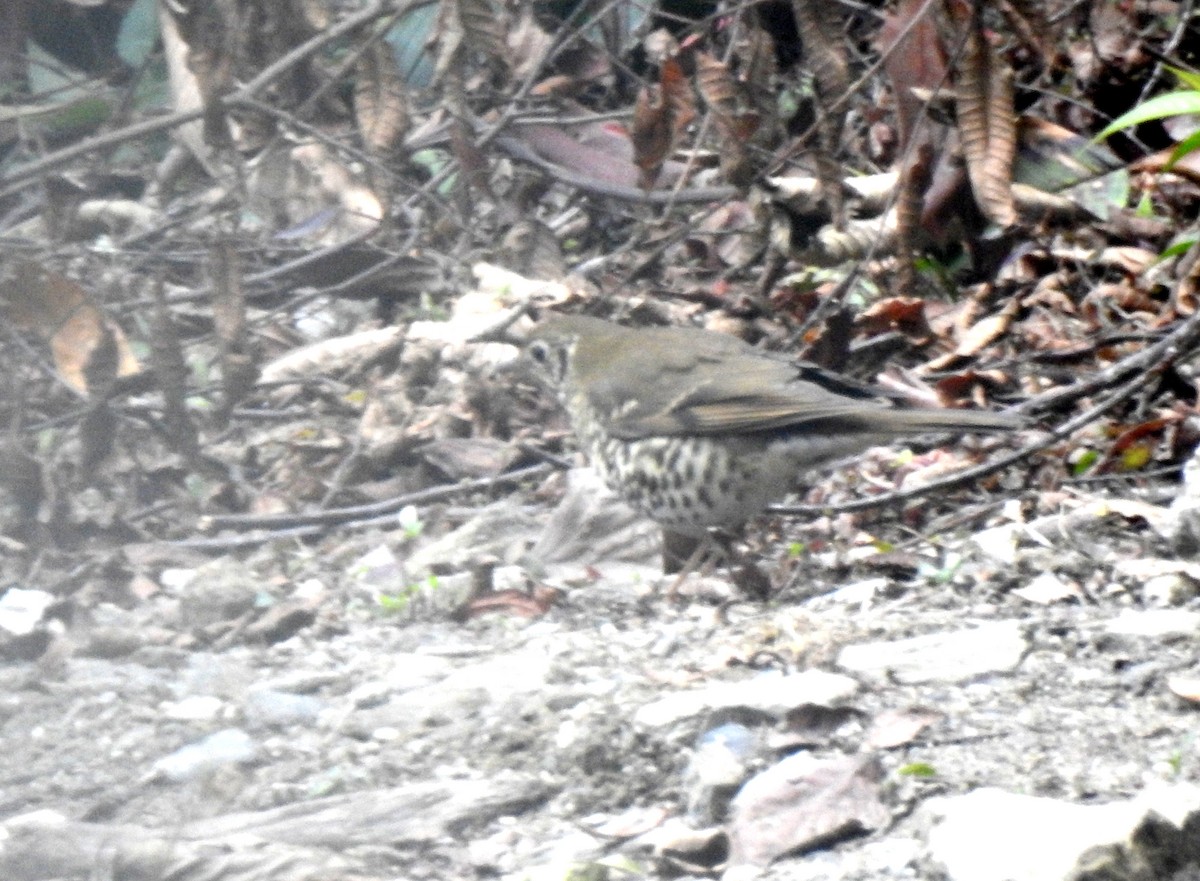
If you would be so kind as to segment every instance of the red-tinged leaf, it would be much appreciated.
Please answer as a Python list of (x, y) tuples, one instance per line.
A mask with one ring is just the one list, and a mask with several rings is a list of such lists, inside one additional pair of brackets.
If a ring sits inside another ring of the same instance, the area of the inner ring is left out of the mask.
[(634, 148), (629, 135), (621, 126), (608, 125), (565, 128), (551, 125), (525, 125), (515, 127), (510, 136), (519, 139), (539, 156), (545, 160), (593, 180), (628, 187), (636, 186), (639, 178), (638, 168), (633, 164)]
[(552, 594), (544, 592), (536, 593), (532, 595), (516, 590), (504, 590), (486, 594), (467, 603), (461, 614), (463, 618), (469, 620), (483, 614), (497, 612), (529, 618), (542, 617), (561, 597), (556, 591)]
[(660, 73), (660, 86), (670, 114), (672, 140), (676, 142), (697, 115), (691, 86), (677, 59), (670, 58), (663, 62)]
[(941, 406), (950, 406), (963, 400), (974, 400), (981, 403), (980, 398), (984, 397), (983, 393), (992, 388), (1000, 388), (1011, 385), (1012, 377), (1006, 373), (998, 370), (986, 371), (964, 370), (939, 379), (934, 385)]
[(634, 162), (642, 172), (642, 182), (647, 188), (653, 184), (662, 165), (672, 148), (672, 131), (670, 115), (660, 87), (655, 84), (644, 88), (640, 91), (635, 102), (629, 137), (634, 145)]
[(900, 146), (907, 145), (921, 110), (922, 102), (912, 93), (914, 88), (935, 89), (946, 80), (946, 52), (936, 27), (932, 13), (936, 7), (921, 0), (901, 0), (894, 13), (885, 13), (877, 41), (884, 60), (884, 70), (895, 94), (899, 112)]
[(928, 340), (933, 334), (926, 317), (924, 301), (918, 298), (890, 297), (877, 302), (863, 312), (856, 321), (856, 329), (861, 333), (871, 335), (892, 330), (897, 330), (911, 337)]

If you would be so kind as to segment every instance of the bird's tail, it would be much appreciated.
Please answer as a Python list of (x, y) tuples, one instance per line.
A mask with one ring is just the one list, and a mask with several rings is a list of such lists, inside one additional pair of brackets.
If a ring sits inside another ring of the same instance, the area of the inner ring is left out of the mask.
[(892, 409), (877, 411), (871, 415), (873, 427), (883, 432), (899, 435), (918, 434), (924, 432), (944, 431), (963, 432), (1000, 432), (1017, 430), (1027, 425), (1027, 420), (1016, 413), (946, 409)]

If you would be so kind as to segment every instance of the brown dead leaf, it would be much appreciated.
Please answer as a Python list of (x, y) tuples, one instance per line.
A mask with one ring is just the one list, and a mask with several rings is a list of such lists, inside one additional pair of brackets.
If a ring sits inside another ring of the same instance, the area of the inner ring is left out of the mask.
[(1151, 461), (1155, 450), (1161, 442), (1163, 433), (1167, 427), (1178, 423), (1183, 417), (1177, 412), (1147, 421), (1121, 431), (1099, 462), (1094, 467), (1093, 473), (1099, 474), (1116, 471), (1118, 472), (1139, 470)]
[(999, 370), (982, 371), (972, 370), (965, 370), (940, 378), (934, 385), (940, 406), (949, 406), (965, 400), (972, 400), (978, 403), (982, 403), (988, 389), (1004, 387), (1011, 384), (1013, 378), (1008, 374)]
[(960, 25), (967, 31), (957, 69), (955, 104), (958, 127), (971, 188), (979, 208), (989, 220), (1006, 229), (1017, 222), (1012, 190), (1012, 172), (1016, 149), (1016, 118), (1013, 102), (1012, 72), (1007, 63), (985, 37), (980, 16), (974, 14), (960, 19)]
[(389, 44), (378, 40), (365, 51), (359, 61), (354, 92), (354, 110), (359, 133), (368, 149), (377, 154), (388, 154), (401, 144), (409, 127), (408, 100), (395, 57)]
[(21, 260), (0, 279), (0, 311), (16, 326), (36, 334), (50, 347), (56, 368), (65, 382), (82, 395), (92, 395), (106, 391), (115, 379), (138, 374), (141, 368), (122, 330), (96, 306), (90, 294), (79, 284), (30, 260)]
[(896, 330), (917, 341), (925, 341), (931, 338), (933, 334), (925, 313), (925, 302), (919, 298), (901, 297), (890, 297), (878, 301), (862, 312), (856, 319), (856, 330), (860, 333), (871, 335)]
[(1103, 283), (1093, 286), (1084, 297), (1079, 307), (1079, 314), (1088, 319), (1096, 329), (1106, 327), (1117, 312), (1124, 321), (1139, 313), (1150, 323), (1160, 314), (1166, 304), (1152, 298), (1145, 288), (1131, 280), (1122, 280), (1117, 282)]
[(913, 88), (935, 89), (946, 80), (946, 51), (933, 20), (933, 7), (921, 0), (901, 0), (894, 12), (885, 13), (877, 38), (886, 73), (896, 97), (901, 146), (907, 146), (921, 112), (922, 101), (913, 94)]
[(746, 144), (761, 124), (759, 115), (748, 109), (748, 103), (727, 65), (704, 52), (696, 52), (695, 57), (697, 89), (709, 111), (721, 143), (719, 159), (725, 178), (736, 186), (746, 186), (754, 176)]
[(467, 46), (485, 55), (491, 60), (507, 64), (508, 56), (506, 49), (506, 24), (503, 6), (490, 0), (448, 0), (447, 4), (455, 8), (463, 29), (463, 38)]
[(987, 317), (975, 323), (959, 341), (954, 352), (961, 357), (972, 357), (976, 355), (986, 347), (1001, 337), (1010, 327), (1015, 316), (1015, 309), (1006, 309), (1001, 312)]
[(1099, 60), (1126, 70), (1144, 62), (1145, 56), (1141, 43), (1135, 8), (1119, 3), (1095, 4), (1090, 8), (1088, 34)]
[(765, 866), (779, 856), (813, 846), (818, 843), (881, 827), (890, 820), (890, 813), (880, 798), (881, 765), (875, 755), (821, 759), (809, 753), (797, 753), (758, 774), (744, 785), (732, 802), (729, 826), (730, 846), (729, 866)]
[(672, 128), (666, 102), (663, 97), (661, 87), (652, 84), (644, 87), (636, 97), (630, 131), (630, 138), (634, 146), (635, 163), (641, 171), (641, 185), (648, 190), (657, 178), (658, 171), (673, 147), (671, 134)]
[(316, 142), (266, 151), (256, 159), (249, 181), (250, 194), (255, 211), (281, 228), (280, 236), (293, 239), (311, 239), (316, 244), (335, 244), (353, 236), (365, 234), (376, 227), (385, 213), (379, 198), (328, 148)]
[(527, 593), (513, 589), (493, 592), (471, 600), (453, 616), (459, 620), (470, 620), (484, 614), (497, 612), (531, 619), (541, 617), (562, 599), (561, 592), (550, 588), (542, 587), (531, 593)]
[(1171, 166), (1167, 167), (1176, 147), (1169, 147), (1163, 150), (1139, 160), (1131, 165), (1131, 170), (1136, 172), (1169, 173), (1185, 178), (1195, 184), (1200, 184), (1200, 151), (1193, 151), (1186, 154)]
[(678, 61), (672, 57), (661, 64), (659, 84), (646, 86), (639, 94), (635, 104), (630, 134), (634, 149), (634, 162), (642, 170), (641, 185), (648, 190), (657, 179), (663, 164), (674, 149), (679, 137), (695, 117), (695, 110), (688, 82)]

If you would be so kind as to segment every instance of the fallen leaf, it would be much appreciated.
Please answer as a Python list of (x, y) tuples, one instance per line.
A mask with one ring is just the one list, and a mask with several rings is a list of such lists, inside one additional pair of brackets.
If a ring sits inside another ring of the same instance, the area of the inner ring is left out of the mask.
[(807, 753), (797, 753), (758, 774), (744, 785), (731, 804), (729, 866), (764, 866), (782, 855), (883, 826), (890, 820), (890, 812), (880, 799), (879, 788), (882, 768), (875, 755), (822, 759)]

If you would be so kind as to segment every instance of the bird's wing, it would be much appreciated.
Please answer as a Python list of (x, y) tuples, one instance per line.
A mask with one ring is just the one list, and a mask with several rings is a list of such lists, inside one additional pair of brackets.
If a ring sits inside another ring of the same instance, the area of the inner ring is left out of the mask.
[[(666, 435), (758, 432), (843, 417), (861, 416), (866, 411), (887, 409), (858, 387), (847, 385), (834, 389), (813, 380), (827, 375), (805, 370), (784, 359), (763, 355), (742, 355), (733, 359), (680, 352), (663, 361), (660, 351), (655, 359), (659, 381), (634, 387), (620, 379), (594, 387), (594, 404), (609, 415), (607, 430), (615, 436), (627, 439), (658, 435)], [(635, 370), (624, 375), (638, 375)]]

